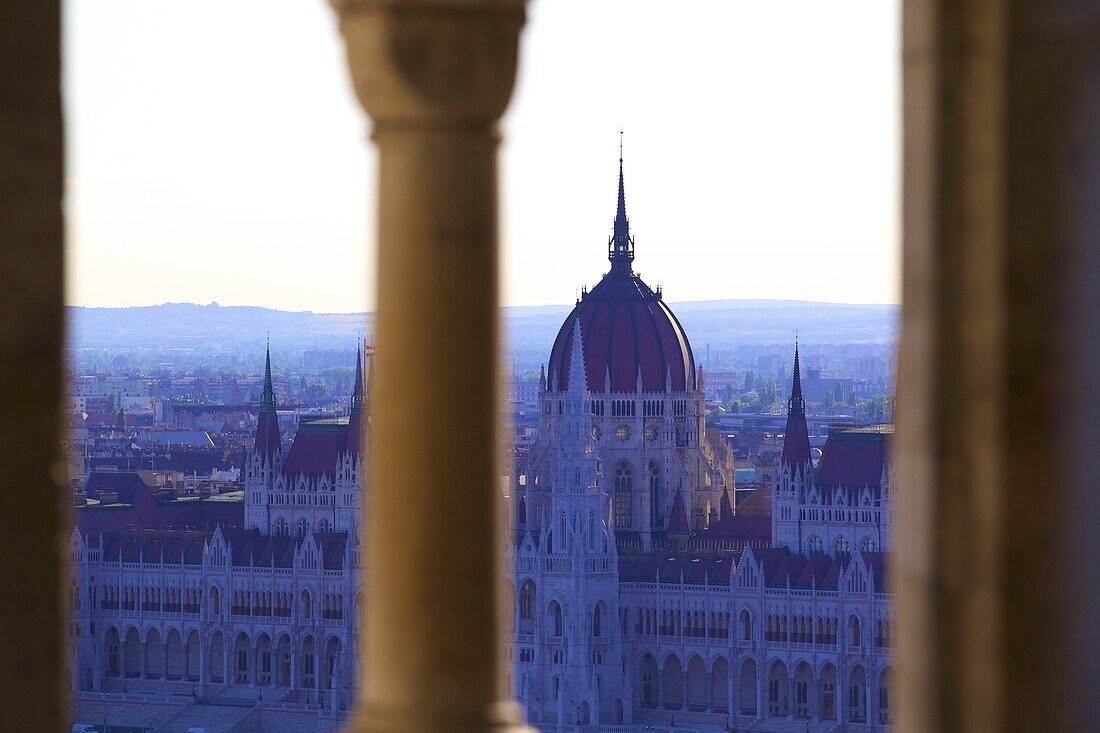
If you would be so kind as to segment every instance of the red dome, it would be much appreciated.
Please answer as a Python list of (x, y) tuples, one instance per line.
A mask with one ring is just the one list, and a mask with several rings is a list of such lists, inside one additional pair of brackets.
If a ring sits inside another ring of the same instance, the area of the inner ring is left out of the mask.
[(604, 392), (609, 377), (611, 392), (636, 392), (640, 374), (642, 392), (664, 392), (667, 385), (674, 393), (695, 389), (695, 366), (690, 344), (679, 322), (658, 293), (652, 290), (628, 268), (617, 263), (591, 292), (585, 293), (559, 331), (552, 348), (547, 377), (549, 391), (565, 391), (568, 387), (568, 376), (572, 347), (572, 331), (575, 320), (580, 318), (586, 376), (589, 392)]
[(635, 392), (639, 390), (646, 392), (682, 392), (696, 389), (695, 366), (690, 344), (677, 319), (661, 298), (633, 273), (634, 239), (630, 234), (625, 202), (625, 190), (620, 146), (617, 211), (607, 249), (612, 268), (591, 292), (585, 293), (559, 331), (552, 348), (547, 377), (547, 390), (564, 392), (568, 387), (569, 367), (572, 349), (574, 324), (579, 319), (583, 346), (586, 379), (589, 392)]

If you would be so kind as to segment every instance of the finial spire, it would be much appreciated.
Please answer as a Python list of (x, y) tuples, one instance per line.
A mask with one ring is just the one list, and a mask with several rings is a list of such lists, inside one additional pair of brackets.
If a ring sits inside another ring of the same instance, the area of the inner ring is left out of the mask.
[(623, 171), (623, 153), (622, 130), (620, 130), (620, 162), (617, 208), (612, 237), (609, 241), (609, 258), (613, 265), (613, 269), (620, 267), (630, 269), (634, 256), (634, 242), (629, 232), (629, 221), (626, 213), (624, 176)]
[(274, 411), (276, 405), (271, 372), (270, 347), (270, 337), (268, 334), (265, 359), (265, 373), (263, 390), (261, 396), (261, 410), (268, 411)]

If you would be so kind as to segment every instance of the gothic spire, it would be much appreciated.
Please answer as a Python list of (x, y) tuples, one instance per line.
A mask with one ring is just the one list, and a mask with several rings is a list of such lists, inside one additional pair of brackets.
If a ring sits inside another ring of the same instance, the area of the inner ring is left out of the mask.
[(788, 402), (788, 415), (795, 414), (805, 414), (805, 400), (803, 397), (801, 384), (798, 343), (796, 339), (792, 383), (792, 390), (790, 398)]
[(806, 416), (806, 403), (802, 394), (798, 348), (796, 343), (791, 395), (788, 401), (788, 412), (784, 440), (782, 464), (790, 466), (793, 470), (800, 471), (812, 461), (810, 449)]
[(620, 131), (620, 150), (617, 210), (614, 222), (613, 235), (609, 242), (609, 258), (613, 265), (613, 269), (619, 267), (630, 269), (634, 256), (634, 242), (629, 232), (629, 222), (626, 212), (622, 149), (622, 131)]
[(265, 360), (265, 371), (264, 384), (260, 403), (261, 411), (274, 411), (276, 405), (271, 372), (270, 347), (270, 342), (268, 338)]
[(357, 412), (362, 408), (364, 395), (363, 382), (363, 373), (361, 349), (361, 344), (357, 341), (356, 360), (354, 388), (351, 400), (351, 410)]
[(568, 391), (575, 394), (583, 394), (588, 391), (586, 368), (584, 358), (583, 343), (579, 316), (574, 319), (574, 324), (572, 336), (572, 343), (568, 376)]
[(370, 392), (373, 388), (374, 374), (374, 354), (373, 349), (367, 354), (367, 346), (364, 345), (365, 358), (367, 359), (366, 376), (363, 397), (367, 413), (369, 414), (371, 410), (371, 405)]

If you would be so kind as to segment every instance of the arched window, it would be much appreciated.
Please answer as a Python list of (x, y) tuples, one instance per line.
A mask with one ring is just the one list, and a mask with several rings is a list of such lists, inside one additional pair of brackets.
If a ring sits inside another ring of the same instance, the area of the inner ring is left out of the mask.
[(220, 594), (219, 589), (215, 586), (212, 586), (210, 593), (212, 614), (218, 615), (221, 613)]
[(303, 591), (301, 597), (301, 608), (302, 618), (307, 619), (312, 618), (312, 601), (310, 593), (307, 591)]
[(592, 633), (594, 637), (598, 637), (602, 636), (602, 602), (595, 604), (593, 612)]
[(846, 537), (840, 536), (834, 541), (834, 555), (839, 558), (848, 556), (850, 550), (849, 542)]
[(618, 464), (615, 471), (614, 496), (615, 528), (628, 529), (632, 527), (632, 467), (624, 461)]
[(563, 634), (563, 615), (561, 605), (556, 601), (551, 601), (549, 608), (549, 614), (552, 627), (552, 635), (560, 638)]
[(533, 618), (533, 610), (536, 590), (534, 583), (530, 580), (525, 580), (521, 586), (520, 597), (520, 620), (529, 620)]
[(849, 637), (848, 644), (852, 647), (859, 647), (861, 644), (861, 629), (859, 619), (854, 615), (849, 617), (848, 625)]
[(872, 538), (868, 536), (861, 539), (860, 548), (861, 553), (872, 553), (876, 551), (876, 544)]
[(651, 515), (651, 527), (658, 528), (664, 527), (661, 514), (660, 475), (660, 471), (659, 464), (655, 461), (649, 461), (647, 468), (648, 486), (650, 495)]
[(824, 547), (823, 542), (819, 536), (813, 534), (807, 542), (807, 553), (811, 556), (819, 556), (824, 554)]

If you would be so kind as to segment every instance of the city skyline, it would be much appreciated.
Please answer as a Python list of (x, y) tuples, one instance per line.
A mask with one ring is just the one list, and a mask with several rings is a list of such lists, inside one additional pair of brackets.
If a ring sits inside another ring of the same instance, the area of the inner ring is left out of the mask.
[[(504, 305), (566, 304), (607, 270), (606, 240), (611, 228), (620, 125), (625, 131), (626, 192), (638, 245), (638, 271), (662, 273), (657, 281), (671, 301), (758, 298), (864, 303), (898, 303), (896, 3), (859, 2), (839, 10), (786, 1), (771, 9), (705, 3), (653, 54), (652, 39), (662, 20), (655, 10), (608, 2), (586, 6), (575, 3), (536, 4), (530, 9), (515, 104), (505, 121), (501, 174)], [(333, 20), (321, 2), (271, 10), (248, 2), (218, 9), (219, 24), (178, 2), (142, 3), (115, 0), (66, 6), (66, 106), (70, 155), (67, 197), (69, 304), (92, 306), (145, 305), (166, 302), (249, 304), (288, 310), (353, 312), (373, 310), (373, 239), (371, 168), (376, 164), (364, 121), (350, 94)]]

